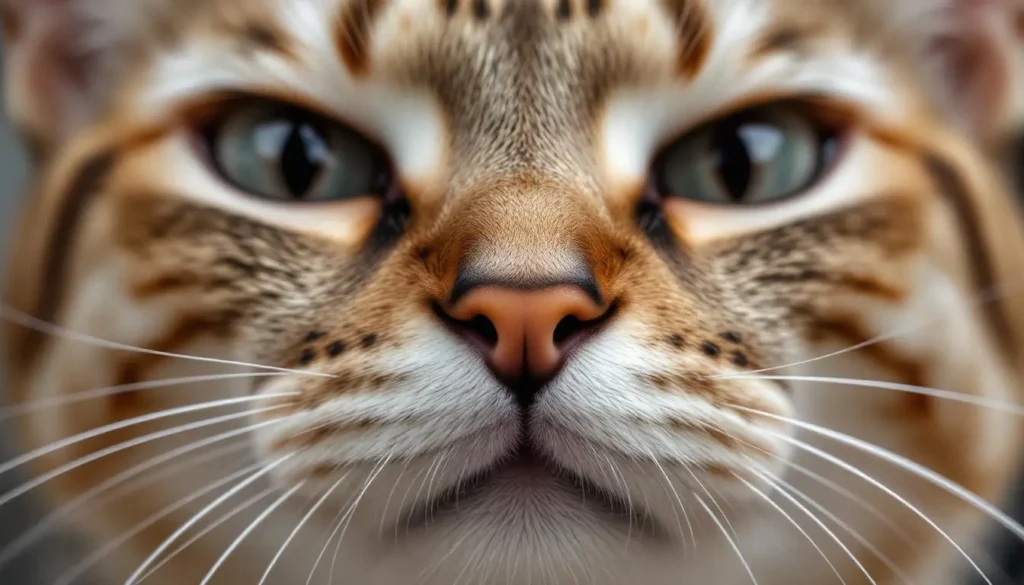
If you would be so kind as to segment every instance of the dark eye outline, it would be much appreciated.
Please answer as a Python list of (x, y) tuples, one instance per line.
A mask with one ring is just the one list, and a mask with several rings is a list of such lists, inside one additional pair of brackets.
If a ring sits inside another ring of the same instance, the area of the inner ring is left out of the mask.
[[(636, 210), (637, 223), (646, 231), (653, 231), (664, 224), (660, 215), (663, 202), (671, 198), (683, 199), (701, 205), (729, 208), (762, 209), (786, 203), (802, 196), (826, 179), (841, 163), (846, 153), (849, 133), (854, 118), (849, 109), (838, 104), (810, 97), (785, 99), (764, 102), (729, 112), (675, 136), (658, 150), (649, 171), (647, 180)], [(814, 171), (801, 187), (784, 196), (765, 201), (754, 202), (734, 201), (712, 201), (691, 197), (681, 194), (666, 192), (660, 178), (667, 156), (673, 149), (718, 126), (735, 125), (737, 120), (756, 118), (769, 109), (783, 109), (790, 113), (794, 112), (808, 120), (815, 128), (818, 138), (817, 159)]]
[(323, 128), (334, 127), (360, 140), (371, 150), (370, 157), (380, 169), (373, 188), (355, 198), (366, 196), (378, 197), (388, 205), (404, 201), (404, 193), (392, 159), (387, 151), (365, 133), (328, 115), (322, 114), (314, 110), (284, 101), (261, 97), (241, 95), (227, 95), (206, 104), (194, 114), (192, 121), (193, 146), (197, 149), (203, 161), (220, 180), (241, 193), (258, 200), (292, 206), (311, 206), (335, 203), (352, 199), (353, 197), (314, 199), (296, 199), (279, 198), (256, 192), (240, 183), (227, 172), (217, 154), (217, 143), (225, 126), (235, 114), (253, 108), (264, 108), (279, 114), (281, 118), (305, 119)]

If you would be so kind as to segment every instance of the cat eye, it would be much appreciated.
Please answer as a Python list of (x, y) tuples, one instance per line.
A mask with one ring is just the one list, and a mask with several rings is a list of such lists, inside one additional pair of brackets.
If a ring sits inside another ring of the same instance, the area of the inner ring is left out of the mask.
[(280, 201), (307, 202), (342, 200), (363, 196), (386, 194), (393, 182), (387, 157), (369, 140), (338, 123), (298, 108), (269, 103), (258, 102), (237, 104), (215, 119), (205, 134), (209, 153), (218, 171), (229, 182), (252, 195)]
[(715, 204), (764, 204), (779, 201), (801, 193), (813, 185), (831, 165), (836, 155), (836, 132), (809, 113), (806, 108), (789, 105), (771, 105), (747, 110), (724, 119), (707, 124), (672, 144), (659, 156), (653, 170), (652, 185), (661, 197), (680, 197)]

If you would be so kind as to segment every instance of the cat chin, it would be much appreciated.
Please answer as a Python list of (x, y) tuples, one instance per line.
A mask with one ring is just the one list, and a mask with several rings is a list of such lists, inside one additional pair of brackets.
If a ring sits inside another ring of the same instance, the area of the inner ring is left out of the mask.
[(384, 585), (402, 582), (436, 585), (459, 583), (500, 583), (504, 585), (621, 584), (635, 571), (653, 576), (661, 566), (678, 576), (682, 545), (636, 503), (632, 510), (605, 495), (587, 491), (549, 470), (509, 468), (492, 475), (487, 482), (462, 493), (457, 502), (453, 496), (403, 518), (399, 524), (383, 531), (384, 537), (371, 546), (372, 553), (359, 559), (364, 562), (361, 582)]

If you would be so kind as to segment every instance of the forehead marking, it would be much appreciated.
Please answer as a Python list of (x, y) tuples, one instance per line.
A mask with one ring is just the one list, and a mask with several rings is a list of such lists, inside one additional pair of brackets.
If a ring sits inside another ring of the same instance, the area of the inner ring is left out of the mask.
[(365, 74), (369, 67), (369, 52), (371, 29), (377, 17), (386, 5), (388, 0), (351, 0), (337, 17), (334, 38), (337, 51), (353, 77), (359, 77)]
[(692, 79), (702, 68), (710, 52), (714, 35), (711, 20), (703, 4), (698, 0), (664, 0), (664, 5), (673, 23), (679, 45), (676, 70), (679, 75), (687, 79)]
[(772, 53), (787, 52), (793, 52), (800, 53), (805, 51), (815, 31), (804, 28), (800, 28), (791, 24), (784, 24), (773, 28), (757, 42), (753, 46), (752, 56), (756, 58), (765, 56)]

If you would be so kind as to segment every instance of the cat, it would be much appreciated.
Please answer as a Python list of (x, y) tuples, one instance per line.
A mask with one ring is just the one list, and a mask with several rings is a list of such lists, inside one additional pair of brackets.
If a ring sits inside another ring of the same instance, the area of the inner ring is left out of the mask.
[(989, 150), (1014, 112), (1018, 42), (1012, 3), (990, 0), (3, 0), (7, 109), (33, 156), (33, 181), (14, 235), (5, 302), (9, 409), (23, 453), (0, 470), (29, 469), (27, 484), (0, 497), (2, 506), (43, 493), (51, 513), (0, 551), (0, 568), (51, 530), (73, 530), (88, 548), (56, 585), (95, 575), (100, 583), (450, 585), (915, 583), (943, 585), (1000, 577), (986, 551), (991, 534), (1024, 535), (1024, 528), (998, 511), (1023, 458), (1019, 417), (1024, 344), (1024, 232), (1017, 207)]

